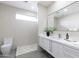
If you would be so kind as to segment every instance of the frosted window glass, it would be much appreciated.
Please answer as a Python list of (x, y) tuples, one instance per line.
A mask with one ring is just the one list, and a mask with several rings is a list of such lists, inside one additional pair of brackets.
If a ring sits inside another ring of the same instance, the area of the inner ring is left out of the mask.
[(34, 17), (24, 15), (20, 14), (16, 14), (16, 19), (19, 20), (27, 21), (38, 22), (38, 20)]

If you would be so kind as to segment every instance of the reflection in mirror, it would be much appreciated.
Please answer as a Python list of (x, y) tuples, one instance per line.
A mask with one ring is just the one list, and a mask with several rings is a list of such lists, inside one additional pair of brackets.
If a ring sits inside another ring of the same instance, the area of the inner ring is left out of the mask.
[(59, 30), (73, 31), (79, 31), (79, 2), (76, 2), (72, 4), (65, 8), (54, 13), (55, 27)]

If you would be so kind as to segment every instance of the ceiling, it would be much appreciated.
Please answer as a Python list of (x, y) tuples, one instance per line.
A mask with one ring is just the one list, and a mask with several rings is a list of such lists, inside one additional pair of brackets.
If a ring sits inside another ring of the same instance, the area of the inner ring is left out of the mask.
[(28, 10), (33, 12), (37, 12), (37, 7), (38, 9), (37, 4), (38, 3), (47, 7), (51, 5), (54, 1), (38, 1), (40, 2), (34, 1), (0, 1), (0, 3), (1, 3), (11, 6), (23, 9)]
[(70, 5), (69, 5), (63, 9), (60, 10), (55, 13), (55, 16), (59, 18), (65, 17), (70, 15), (74, 15), (78, 13), (79, 13), (79, 2), (77, 1), (78, 2), (74, 2)]
[(42, 6), (48, 7), (53, 3), (55, 2), (53, 1), (39, 1), (39, 4), (44, 5)]
[(0, 1), (0, 3), (1, 3), (12, 6), (23, 9), (28, 10), (33, 12), (37, 12), (37, 2), (35, 1)]

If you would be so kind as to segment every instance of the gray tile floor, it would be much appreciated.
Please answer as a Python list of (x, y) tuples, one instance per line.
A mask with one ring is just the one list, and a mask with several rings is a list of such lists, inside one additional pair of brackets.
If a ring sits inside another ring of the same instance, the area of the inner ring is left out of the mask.
[(38, 50), (28, 53), (22, 55), (16, 56), (16, 50), (12, 50), (11, 54), (8, 56), (2, 56), (2, 53), (0, 51), (0, 58), (54, 58), (44, 50), (42, 49), (43, 50)]
[(15, 57), (17, 58), (54, 58), (52, 56), (45, 51), (44, 50), (40, 51), (36, 50), (38, 51), (35, 51), (25, 54)]
[(16, 56), (16, 49), (15, 49), (11, 51), (10, 55), (6, 56), (3, 56), (0, 50), (0, 58), (15, 58)]

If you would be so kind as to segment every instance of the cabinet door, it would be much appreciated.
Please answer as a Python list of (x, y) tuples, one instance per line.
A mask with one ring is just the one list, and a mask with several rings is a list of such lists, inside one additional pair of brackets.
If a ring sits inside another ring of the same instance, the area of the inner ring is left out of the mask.
[(50, 49), (49, 44), (49, 39), (42, 39), (44, 40), (43, 44), (44, 42), (44, 49), (49, 52)]
[(51, 51), (53, 56), (57, 58), (63, 58), (63, 54), (62, 49), (63, 51), (62, 45), (56, 42), (52, 41), (52, 50)]
[(74, 49), (75, 48), (72, 48), (67, 46), (63, 46), (64, 51), (63, 49), (64, 54), (63, 52), (65, 58), (79, 58), (79, 51)]
[(44, 41), (42, 37), (39, 37), (39, 46), (43, 48), (44, 48)]
[(47, 51), (49, 52), (50, 49), (49, 44), (49, 39), (48, 39), (41, 37), (39, 39), (39, 43), (40, 47), (41, 47)]

